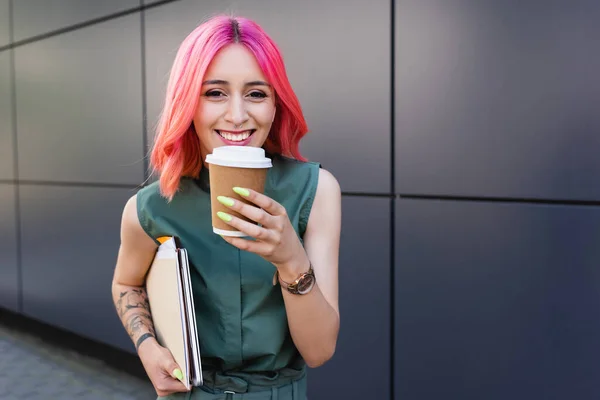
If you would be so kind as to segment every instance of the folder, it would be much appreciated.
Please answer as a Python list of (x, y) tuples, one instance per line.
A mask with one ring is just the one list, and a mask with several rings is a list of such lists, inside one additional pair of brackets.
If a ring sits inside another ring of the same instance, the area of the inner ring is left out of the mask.
[(180, 246), (179, 240), (175, 237), (162, 237), (157, 240), (161, 241), (146, 278), (146, 288), (157, 340), (161, 345), (169, 349), (183, 373), (183, 383), (189, 389), (193, 386), (201, 386), (203, 382), (200, 353), (190, 273), (189, 261), (186, 250)]

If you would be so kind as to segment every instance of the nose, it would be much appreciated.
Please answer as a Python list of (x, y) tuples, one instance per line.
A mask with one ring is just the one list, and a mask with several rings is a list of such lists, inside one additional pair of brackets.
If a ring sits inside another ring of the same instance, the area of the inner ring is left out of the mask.
[(225, 119), (227, 122), (237, 126), (241, 125), (249, 119), (245, 104), (241, 96), (232, 96), (230, 99), (225, 116)]

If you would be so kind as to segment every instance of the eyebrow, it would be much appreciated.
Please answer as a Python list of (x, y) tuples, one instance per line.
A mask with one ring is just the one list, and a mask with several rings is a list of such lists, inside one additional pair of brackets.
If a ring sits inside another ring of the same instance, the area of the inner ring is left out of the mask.
[[(224, 80), (220, 80), (216, 79), (217, 80), (208, 80), (203, 82), (203, 85), (229, 85), (229, 82)], [(251, 81), (244, 84), (245, 87), (252, 86), (265, 86), (270, 87), (269, 83), (262, 81), (258, 80), (256, 81)]]

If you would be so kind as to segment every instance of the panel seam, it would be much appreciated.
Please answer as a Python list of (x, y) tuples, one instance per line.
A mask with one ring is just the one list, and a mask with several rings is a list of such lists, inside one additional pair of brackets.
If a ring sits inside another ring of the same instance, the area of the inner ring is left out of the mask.
[[(23, 282), (22, 259), (21, 217), (20, 196), (20, 186), (15, 183), (13, 187), (14, 191), (15, 213), (16, 257), (17, 279), (17, 308), (20, 313), (24, 312), (23, 307)], [(18, 150), (17, 119), (16, 77), (15, 49), (11, 49), (9, 53), (10, 67), (10, 83), (12, 110), (11, 111), (12, 118), (13, 154), (13, 176), (16, 182), (18, 182), (19, 173)], [(9, 41), (12, 42), (14, 37), (14, 33), (13, 0), (9, 0)]]
[[(147, 81), (146, 72), (146, 58), (145, 15), (145, 9), (140, 10), (140, 27), (141, 49), (141, 70), (142, 102), (142, 124), (143, 166), (144, 170), (143, 174), (144, 184), (148, 179), (150, 174), (149, 171), (149, 159), (148, 161), (149, 154), (147, 134), (147, 106), (146, 102), (147, 90), (146, 85)], [(140, 0), (140, 5), (143, 7), (142, 0)]]
[(427, 200), (446, 201), (474, 202), (487, 203), (506, 203), (527, 204), (550, 205), (588, 206), (600, 207), (600, 200), (582, 200), (560, 199), (526, 198), (513, 197), (483, 196), (471, 196), (449, 195), (434, 195), (412, 194), (397, 194), (396, 196), (401, 199)]
[[(389, 297), (390, 305), (390, 313), (389, 317), (390, 325), (390, 339), (389, 382), (390, 398), (395, 399), (395, 356), (396, 352), (395, 333), (395, 269), (396, 265), (395, 256), (395, 211), (396, 197), (392, 196), (390, 203), (390, 223), (389, 227), (390, 231), (390, 278), (389, 283), (390, 293)], [(392, 193), (396, 193), (395, 158), (395, 136), (396, 132), (395, 125), (395, 92), (396, 94), (395, 82), (395, 0), (390, 0), (390, 133), (390, 184)]]

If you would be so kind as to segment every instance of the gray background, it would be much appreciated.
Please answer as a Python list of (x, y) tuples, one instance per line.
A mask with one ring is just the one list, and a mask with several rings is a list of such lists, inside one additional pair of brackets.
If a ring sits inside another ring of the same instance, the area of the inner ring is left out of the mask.
[(147, 176), (145, 160), (173, 57), (185, 34), (211, 14), (228, 11), (256, 19), (279, 44), (311, 130), (300, 148), (305, 156), (321, 163), (339, 179), (344, 194), (340, 276), (341, 331), (335, 357), (323, 367), (310, 371), (310, 400), (335, 398), (424, 400), (447, 399), (595, 399), (599, 397), (600, 322), (600, 184), (600, 79), (596, 76), (600, 68), (600, 3), (593, 0), (481, 0), (370, 0), (136, 1), (0, 0), (0, 236), (0, 306), (126, 351), (133, 348), (114, 311), (109, 289), (117, 251), (122, 207)]

